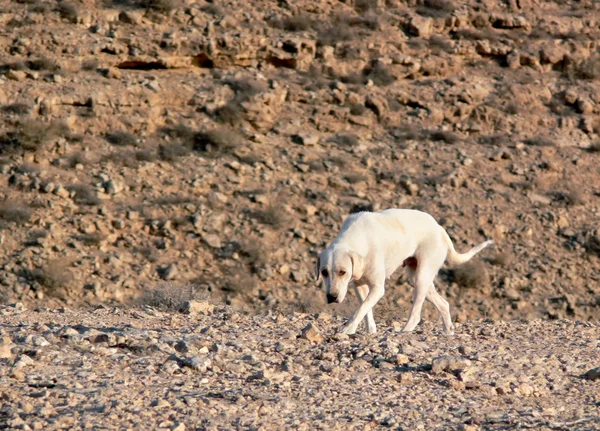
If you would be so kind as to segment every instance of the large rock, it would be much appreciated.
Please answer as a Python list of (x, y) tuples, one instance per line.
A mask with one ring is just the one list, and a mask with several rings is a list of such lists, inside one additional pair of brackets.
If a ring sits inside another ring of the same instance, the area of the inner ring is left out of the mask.
[(215, 306), (207, 301), (201, 301), (191, 300), (185, 302), (183, 308), (184, 313), (189, 314), (213, 314)]
[(456, 373), (467, 368), (471, 365), (471, 361), (461, 356), (455, 355), (445, 355), (434, 358), (432, 362), (432, 371), (435, 375), (443, 372)]
[(309, 341), (313, 343), (321, 343), (324, 339), (320, 331), (316, 325), (310, 322), (302, 331), (300, 337)]

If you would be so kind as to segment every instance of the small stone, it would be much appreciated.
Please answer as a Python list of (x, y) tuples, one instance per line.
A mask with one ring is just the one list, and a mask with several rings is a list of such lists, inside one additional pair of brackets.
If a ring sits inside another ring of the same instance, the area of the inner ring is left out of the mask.
[(205, 357), (196, 355), (184, 361), (183, 364), (188, 367), (196, 371), (204, 373), (212, 366), (212, 362), (210, 358)]
[(567, 218), (563, 216), (560, 216), (557, 221), (557, 225), (559, 229), (565, 229), (569, 227), (569, 222)]
[(413, 17), (407, 25), (408, 32), (416, 36), (424, 38), (428, 38), (432, 31), (433, 25), (433, 20), (430, 18), (423, 17), (416, 15), (418, 16)]
[(577, 99), (576, 106), (577, 112), (581, 114), (589, 114), (593, 112), (594, 111), (594, 107), (592, 103), (589, 99), (581, 97)]
[(467, 359), (460, 356), (452, 355), (445, 355), (434, 358), (432, 362), (432, 373), (437, 374), (443, 372), (448, 372), (453, 373), (464, 369), (470, 366), (471, 364), (470, 360)]
[(122, 78), (122, 75), (121, 70), (115, 67), (108, 67), (110, 68), (101, 69), (100, 71), (106, 78), (113, 79), (118, 79)]
[(181, 423), (176, 423), (171, 429), (171, 431), (185, 431), (186, 429), (186, 428), (185, 424)]
[(521, 297), (518, 291), (514, 288), (509, 288), (504, 292), (504, 296), (508, 299), (512, 301), (518, 301), (522, 298)]
[(165, 266), (158, 269), (157, 271), (159, 276), (164, 280), (172, 280), (176, 278), (178, 274), (178, 270), (176, 265), (174, 264), (170, 264)]
[(13, 368), (11, 371), (10, 376), (11, 377), (15, 379), (15, 380), (22, 381), (25, 379), (25, 375), (23, 371), (21, 369), (17, 368)]
[(308, 340), (315, 343), (320, 343), (323, 341), (323, 337), (320, 331), (317, 326), (310, 322), (302, 331), (300, 337)]
[(399, 382), (404, 385), (410, 385), (414, 383), (414, 377), (412, 373), (408, 372), (404, 372), (400, 374), (398, 378)]
[(26, 79), (26, 74), (24, 71), (14, 70), (9, 70), (5, 75), (8, 79), (16, 81), (22, 81)]
[(551, 199), (544, 196), (533, 193), (529, 193), (529, 199), (530, 199), (532, 203), (538, 203), (544, 205), (548, 205), (551, 203)]
[(397, 353), (393, 358), (393, 362), (397, 364), (398, 365), (402, 365), (410, 362), (410, 358), (406, 355), (401, 353)]
[(534, 390), (532, 386), (526, 383), (521, 383), (517, 388), (519, 393), (524, 396), (529, 396), (534, 393), (533, 392)]
[(600, 380), (600, 367), (597, 367), (589, 370), (585, 373), (585, 377), (589, 380)]
[(516, 69), (520, 67), (521, 65), (520, 60), (520, 56), (519, 52), (515, 50), (510, 53), (506, 56), (506, 60), (508, 68), (512, 69)]
[(49, 345), (50, 344), (44, 337), (40, 336), (37, 336), (33, 338), (33, 345), (40, 347), (44, 347)]
[(304, 146), (316, 146), (319, 142), (320, 139), (319, 136), (303, 132), (301, 132), (293, 137), (293, 140), (298, 143)]
[(10, 338), (6, 336), (0, 338), (0, 359), (8, 359), (12, 357), (12, 351), (11, 347), (12, 343)]
[(129, 24), (140, 24), (142, 21), (143, 16), (143, 12), (139, 11), (124, 11), (119, 14), (119, 20), (122, 22)]
[(218, 235), (212, 234), (207, 234), (202, 236), (205, 243), (211, 247), (216, 249), (221, 248), (222, 244), (220, 239)]
[(70, 193), (69, 192), (66, 188), (61, 185), (58, 185), (54, 188), (53, 193), (54, 194), (62, 198), (68, 198), (70, 197)]
[(167, 400), (163, 399), (158, 399), (160, 400), (156, 400), (150, 404), (152, 405), (150, 406), (157, 408), (164, 408), (171, 407), (171, 405)]
[(124, 183), (122, 181), (111, 179), (103, 184), (103, 187), (106, 193), (109, 194), (114, 195), (119, 193), (123, 191), (125, 187)]
[(208, 301), (201, 301), (191, 300), (185, 302), (183, 306), (183, 311), (187, 314), (202, 314), (206, 315), (214, 313), (214, 305), (209, 303)]

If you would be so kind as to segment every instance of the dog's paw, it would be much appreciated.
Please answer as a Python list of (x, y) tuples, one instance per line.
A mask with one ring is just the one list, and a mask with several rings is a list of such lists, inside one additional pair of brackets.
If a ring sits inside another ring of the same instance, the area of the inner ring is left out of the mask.
[(344, 328), (343, 326), (339, 332), (339, 333), (348, 335), (352, 335), (355, 334), (356, 330), (356, 328), (353, 328), (352, 325), (345, 325)]

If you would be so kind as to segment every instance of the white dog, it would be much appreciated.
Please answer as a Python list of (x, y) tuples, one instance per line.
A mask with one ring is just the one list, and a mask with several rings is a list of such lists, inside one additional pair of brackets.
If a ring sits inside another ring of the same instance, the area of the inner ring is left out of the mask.
[(446, 259), (452, 265), (462, 264), (470, 260), (473, 256), (492, 243), (492, 240), (485, 241), (463, 254), (457, 253), (448, 234), (429, 214), (420, 211), (401, 209), (390, 209), (376, 213), (361, 212), (349, 216), (342, 225), (341, 231), (328, 248), (319, 255), (315, 267), (315, 275), (318, 281), (321, 276), (326, 284), (327, 303), (341, 303), (346, 295), (349, 282), (353, 280), (361, 304), (341, 333), (353, 334), (364, 317), (368, 333), (376, 333), (376, 328), (372, 309), (384, 294), (385, 280), (391, 276), (400, 265), (407, 267), (409, 281), (414, 287), (413, 306), (403, 332), (412, 331), (420, 321), (422, 307), (425, 299), (429, 300), (437, 309), (443, 321), (444, 332), (449, 335), (453, 335), (453, 329), (448, 302), (435, 290), (434, 279)]

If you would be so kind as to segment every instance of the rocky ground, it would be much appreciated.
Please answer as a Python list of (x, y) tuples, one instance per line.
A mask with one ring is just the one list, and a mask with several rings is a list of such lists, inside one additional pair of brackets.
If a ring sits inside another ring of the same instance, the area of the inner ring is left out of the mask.
[[(0, 4), (0, 198), (2, 300), (52, 307), (131, 302), (167, 282), (178, 286), (196, 285), (195, 291), (245, 310), (290, 309), (297, 311), (322, 311), (325, 302), (311, 275), (314, 259), (351, 211), (401, 206), (429, 211), (446, 227), (460, 251), (491, 237), (497, 243), (466, 268), (443, 271), (438, 284), (460, 318), (559, 318), (598, 319), (600, 302), (599, 172), (600, 56), (598, 49), (600, 6), (592, 1), (532, 1), (368, 0), (283, 2), (140, 0), (84, 1), (20, 0)], [(387, 316), (390, 309), (406, 310), (412, 297), (403, 274), (393, 278), (378, 314)]]
[(396, 333), (401, 324), (381, 325), (378, 335), (333, 335), (343, 320), (330, 314), (245, 314), (229, 307), (200, 302), (192, 305), (190, 314), (162, 313), (148, 307), (141, 309), (97, 308), (90, 311), (72, 311), (67, 308), (28, 310), (21, 304), (0, 308), (0, 429), (52, 430), (63, 429), (279, 430), (284, 429), (323, 430), (362, 430), (383, 429), (406, 430), (600, 430), (600, 326), (589, 322), (561, 320), (551, 322), (540, 320), (506, 322), (480, 319), (458, 325), (455, 337), (442, 336), (439, 321), (425, 322), (413, 334)]

